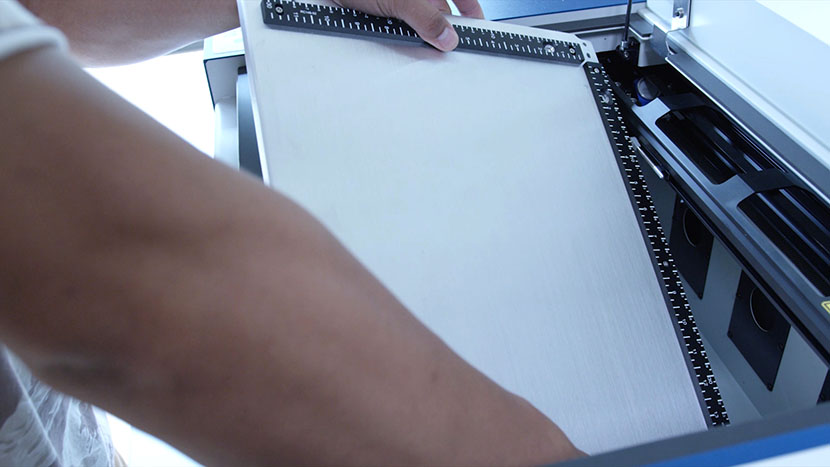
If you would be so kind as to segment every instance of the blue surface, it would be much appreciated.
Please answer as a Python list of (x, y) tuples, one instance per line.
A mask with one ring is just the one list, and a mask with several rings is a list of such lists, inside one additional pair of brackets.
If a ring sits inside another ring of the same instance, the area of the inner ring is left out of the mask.
[[(493, 20), (511, 19), (520, 17), (533, 16), (579, 10), (627, 4), (627, 0), (479, 0), (488, 19)], [(640, 3), (646, 0), (635, 0), (635, 3)]]
[(828, 424), (752, 441), (668, 461), (652, 464), (654, 466), (667, 467), (728, 466), (760, 460), (826, 445), (830, 442), (830, 424)]

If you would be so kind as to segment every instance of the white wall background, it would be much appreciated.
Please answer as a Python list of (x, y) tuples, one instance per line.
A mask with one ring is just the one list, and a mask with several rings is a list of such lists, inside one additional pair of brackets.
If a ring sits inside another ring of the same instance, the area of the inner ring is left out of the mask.
[(760, 4), (768, 8), (787, 20), (821, 40), (826, 44), (830, 45), (830, 5), (830, 0), (758, 0)]
[(208, 155), (213, 156), (214, 117), (210, 94), (202, 62), (202, 51), (170, 55), (131, 65), (107, 68), (87, 69), (89, 73), (117, 93), (190, 143), (198, 149)]

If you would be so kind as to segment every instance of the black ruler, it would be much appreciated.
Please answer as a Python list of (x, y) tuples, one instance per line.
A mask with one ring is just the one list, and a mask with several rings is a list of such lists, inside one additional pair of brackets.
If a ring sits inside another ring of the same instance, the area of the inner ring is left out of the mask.
[(617, 158), (623, 176), (628, 185), (633, 207), (638, 212), (645, 239), (652, 252), (655, 269), (662, 283), (665, 296), (674, 316), (678, 332), (689, 358), (690, 369), (696, 379), (702, 398), (702, 402), (710, 418), (711, 427), (729, 424), (728, 416), (704, 346), (668, 245), (668, 241), (660, 223), (640, 165), (620, 110), (613, 93), (610, 80), (600, 64), (588, 62), (583, 66), (595, 97), (600, 114), (604, 121), (610, 142)]
[[(312, 32), (330, 33), (386, 39), (421, 44), (425, 43), (413, 29), (400, 20), (369, 15), (352, 9), (286, 0), (262, 0), (263, 21), (270, 26)], [(584, 59), (582, 49), (578, 43), (466, 26), (453, 25), (459, 37), (459, 45), (457, 50), (486, 53), (575, 65), (581, 65)]]

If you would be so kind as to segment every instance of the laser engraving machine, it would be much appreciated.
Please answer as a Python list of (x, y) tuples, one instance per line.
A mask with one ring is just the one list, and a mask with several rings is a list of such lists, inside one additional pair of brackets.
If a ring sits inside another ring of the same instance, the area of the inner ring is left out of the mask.
[(822, 2), (663, 0), (480, 0), (489, 21), (452, 18), (461, 41), (458, 50), (444, 55), (430, 48), (404, 23), (339, 7), (328, 0), (239, 0), (242, 30), (207, 40), (205, 66), (217, 115), (217, 157), (293, 197), (326, 225), (407, 307), (463, 357), (500, 384), (529, 400), (564, 428), (576, 445), (594, 456), (572, 465), (666, 464), (671, 465), (739, 464), (765, 460), (783, 465), (830, 463), (830, 379), (830, 119), (825, 112), (830, 104), (830, 40), (819, 19), (830, 11)]

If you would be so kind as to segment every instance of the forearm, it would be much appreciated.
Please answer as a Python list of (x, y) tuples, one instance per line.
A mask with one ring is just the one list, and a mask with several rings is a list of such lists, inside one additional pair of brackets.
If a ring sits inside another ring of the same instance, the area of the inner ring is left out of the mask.
[(534, 409), (498, 387), (457, 357), (407, 311), (311, 217), (285, 198), (209, 160), (106, 91), (55, 51), (39, 51), (0, 64), (0, 138), (4, 143), (0, 167), (0, 217), (9, 228), (0, 229), (0, 253), (5, 263), (0, 275), (0, 336), (43, 378), (63, 390), (96, 403), (179, 446), (200, 460), (214, 463), (263, 462), (276, 459), (309, 463), (536, 463), (574, 455), (574, 449), (557, 428)]
[(87, 65), (94, 66), (134, 62), (161, 55), (207, 37), (240, 26), (235, 0), (20, 0), (22, 4), (39, 17), (62, 30), (68, 37), (72, 53)]

